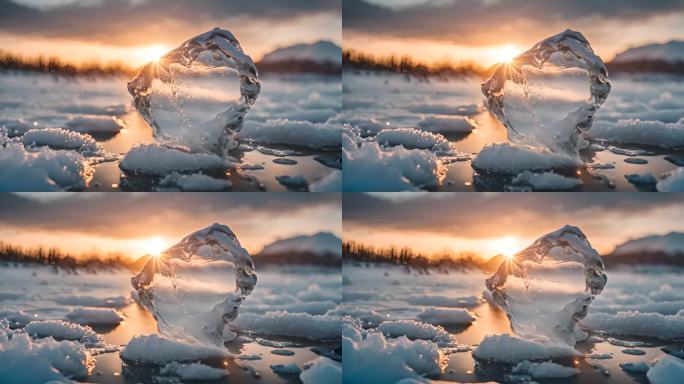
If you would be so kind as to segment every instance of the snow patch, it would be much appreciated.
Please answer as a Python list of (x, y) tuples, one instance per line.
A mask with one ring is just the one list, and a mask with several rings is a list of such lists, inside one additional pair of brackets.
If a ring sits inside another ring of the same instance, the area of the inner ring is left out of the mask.
[(571, 357), (579, 356), (580, 354), (572, 348), (564, 345), (543, 344), (538, 342), (523, 339), (506, 334), (499, 335), (487, 335), (473, 352), (474, 357), (480, 359), (511, 364), (520, 362), (526, 360), (545, 360), (554, 358)]
[(509, 174), (518, 174), (526, 170), (533, 171), (541, 171), (564, 168), (574, 168), (582, 165), (582, 161), (565, 154), (546, 152), (542, 152), (538, 150), (526, 147), (516, 146), (506, 143), (500, 143), (496, 144), (489, 144), (484, 147), (472, 162), (472, 166), (475, 170)]

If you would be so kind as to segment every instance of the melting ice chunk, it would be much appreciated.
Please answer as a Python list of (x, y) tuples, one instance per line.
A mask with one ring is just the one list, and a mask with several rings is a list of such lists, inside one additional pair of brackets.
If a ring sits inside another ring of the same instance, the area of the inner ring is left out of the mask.
[(603, 289), (607, 281), (603, 262), (597, 251), (592, 248), (586, 237), (578, 227), (565, 226), (557, 230), (545, 235), (538, 239), (530, 246), (502, 263), (495, 274), (486, 280), (486, 287), (491, 292), (496, 304), (506, 311), (514, 332), (527, 339), (550, 344), (562, 344), (572, 346), (586, 335), (576, 327), (577, 322), (587, 315), (588, 306)]
[(610, 89), (605, 64), (593, 51), (589, 43), (581, 33), (569, 30), (541, 41), (529, 50), (514, 58), (511, 62), (500, 64), (492, 75), (482, 86), (489, 110), (507, 127), (509, 142), (575, 155), (587, 144), (582, 137), (582, 133), (591, 128), (593, 115), (608, 96)]
[(144, 66), (136, 77), (128, 83), (128, 89), (134, 99), (137, 110), (153, 128), (155, 138), (162, 144), (185, 147), (196, 152), (211, 152), (224, 156), (237, 145), (233, 134), (241, 129), (244, 116), (256, 100), (260, 90), (257, 70), (251, 58), (245, 54), (233, 34), (226, 30), (215, 28), (185, 42), (159, 59)]
[[(140, 302), (151, 312), (157, 321), (160, 332), (167, 336), (205, 343), (222, 344), (225, 325), (237, 317), (240, 304), (252, 292), (257, 280), (252, 259), (246, 250), (241, 246), (234, 233), (226, 225), (215, 224), (190, 234), (178, 243), (157, 256), (151, 256), (143, 267), (132, 279), (132, 284), (138, 294)], [(234, 283), (228, 278), (234, 275)]]

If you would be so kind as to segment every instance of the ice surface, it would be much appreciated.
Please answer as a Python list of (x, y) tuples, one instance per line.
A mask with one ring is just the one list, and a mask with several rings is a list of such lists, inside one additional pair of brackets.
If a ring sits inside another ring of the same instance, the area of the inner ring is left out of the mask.
[(663, 148), (684, 148), (684, 122), (666, 122), (655, 120), (642, 120), (638, 118), (632, 119), (624, 119), (613, 122), (600, 120), (596, 122), (592, 130), (587, 132), (587, 137), (596, 140), (619, 144), (633, 144), (655, 146)]
[(279, 364), (271, 365), (270, 367), (273, 371), (274, 372), (279, 374), (294, 375), (294, 374), (299, 375), (302, 371), (300, 366), (294, 363), (290, 363), (288, 364)]
[(95, 325), (116, 325), (125, 319), (123, 317), (117, 310), (110, 308), (89, 308), (74, 308), (71, 312), (67, 313), (66, 318), (71, 321), (80, 324), (97, 326)]
[(239, 137), (257, 142), (269, 144), (284, 144), (293, 145), (318, 149), (340, 149), (341, 143), (342, 125), (324, 122), (318, 123), (313, 123), (309, 121), (293, 121), (286, 119), (277, 119), (264, 122), (246, 121)]
[(183, 364), (176, 362), (171, 362), (163, 367), (160, 371), (161, 376), (174, 376), (184, 380), (216, 380), (229, 375), (229, 371), (225, 369), (214, 368), (200, 363)]
[(299, 377), (303, 384), (341, 384), (342, 380), (342, 364), (339, 363), (327, 358), (319, 357), (308, 363), (309, 367), (301, 373)]
[(569, 378), (580, 373), (580, 371), (573, 367), (568, 367), (557, 364), (550, 361), (538, 363), (528, 361), (524, 361), (517, 364), (512, 370), (512, 374), (517, 374), (528, 375), (535, 379)]
[(526, 170), (533, 171), (543, 171), (557, 169), (566, 169), (578, 167), (582, 165), (581, 161), (567, 154), (559, 153), (546, 152), (528, 147), (513, 145), (506, 143), (499, 144), (489, 144), (482, 148), (482, 149), (472, 162), (472, 167), (478, 171), (506, 174), (517, 174)]
[(659, 181), (656, 187), (658, 191), (663, 192), (684, 192), (684, 168), (680, 167), (675, 170), (667, 175), (664, 179)]
[(218, 27), (188, 40), (156, 61), (149, 62), (127, 86), (134, 99), (137, 110), (153, 128), (155, 138), (162, 144), (187, 147), (192, 151), (214, 153), (224, 157), (237, 145), (233, 135), (241, 129), (244, 117), (258, 96), (260, 89), (256, 68), (250, 57), (244, 53), (239, 43), (232, 33)]
[[(167, 336), (206, 343), (223, 344), (223, 334), (225, 325), (237, 317), (240, 305), (253, 290), (257, 280), (252, 259), (246, 250), (241, 246), (234, 233), (226, 225), (214, 224), (188, 235), (177, 244), (164, 251), (158, 256), (152, 256), (138, 273), (131, 280), (138, 294), (140, 302), (151, 312), (157, 321), (160, 332)], [(234, 284), (230, 284), (229, 277), (234, 274)]]
[(568, 30), (538, 42), (535, 46), (515, 58), (509, 63), (502, 63), (496, 68), (494, 73), (482, 86), (482, 91), (487, 99), (488, 109), (507, 127), (509, 142), (577, 156), (578, 150), (587, 145), (581, 134), (591, 128), (593, 116), (606, 99), (610, 90), (606, 68), (602, 60), (595, 55), (589, 43), (581, 33), (575, 31)]
[(682, 378), (684, 375), (684, 360), (674, 357), (666, 355), (659, 359), (647, 372), (647, 378), (651, 384), (675, 384), (680, 383)]
[(354, 383), (369, 382), (381, 384), (393, 384), (402, 379), (409, 378), (419, 378), (423, 376), (436, 377), (444, 371), (446, 364), (446, 358), (434, 342), (423, 340), (412, 341), (405, 337), (401, 337), (394, 339), (385, 338), (381, 332), (365, 332), (358, 326), (354, 324), (346, 324), (342, 333), (343, 367), (344, 382)]
[[(664, 315), (660, 313), (649, 313), (634, 311), (620, 312), (616, 314), (604, 313), (592, 313), (581, 321), (582, 326), (594, 330), (617, 335), (643, 336), (657, 338), (663, 340), (679, 340), (684, 339), (684, 316), (670, 315)], [(675, 302), (675, 306), (681, 307), (682, 302)]]
[(471, 312), (465, 309), (455, 308), (427, 308), (417, 315), (420, 319), (432, 324), (448, 324), (452, 325), (455, 324), (459, 325), (466, 324), (471, 324), (476, 318)]
[(578, 340), (582, 338), (581, 332), (577, 327), (577, 321), (585, 317), (589, 307), (595, 296), (602, 291), (607, 281), (603, 262), (597, 251), (592, 248), (586, 237), (578, 227), (565, 226), (539, 238), (530, 246), (502, 263), (495, 274), (486, 280), (486, 287), (491, 293), (496, 304), (505, 310), (514, 332), (524, 338), (547, 344), (553, 344), (573, 347)]
[(191, 174), (181, 174), (176, 171), (165, 176), (159, 182), (160, 189), (167, 190), (192, 191), (202, 191), (206, 192), (213, 191), (220, 191), (225, 190), (232, 186), (232, 183), (228, 180), (215, 178), (204, 174), (200, 172)]
[(210, 172), (220, 172), (225, 171), (234, 166), (232, 162), (217, 155), (208, 153), (193, 153), (180, 148), (172, 148), (155, 144), (140, 144), (133, 147), (124, 157), (120, 163), (119, 166), (123, 171), (148, 175), (152, 175), (163, 176), (173, 172), (189, 173), (193, 173), (201, 171)]
[(473, 356), (479, 359), (505, 363), (517, 363), (526, 360), (542, 360), (554, 358), (574, 357), (580, 354), (569, 346), (558, 344), (547, 344), (520, 338), (506, 334), (500, 335), (487, 335), (473, 352)]
[(187, 342), (182, 340), (174, 339), (153, 334), (151, 335), (138, 335), (133, 337), (121, 352), (121, 358), (126, 360), (159, 365), (164, 365), (170, 362), (179, 361), (196, 361), (201, 359), (231, 357), (230, 353), (225, 348), (194, 343)]
[(529, 171), (525, 171), (513, 177), (511, 184), (515, 186), (529, 186), (533, 191), (544, 190), (548, 191), (561, 190), (569, 190), (583, 184), (581, 180), (576, 178), (563, 176), (554, 172), (534, 173)]
[(254, 313), (242, 313), (236, 320), (230, 324), (230, 327), (239, 330), (263, 335), (296, 337), (312, 340), (336, 340), (340, 338), (341, 320), (339, 317), (333, 317), (322, 315), (312, 315), (308, 313), (290, 313), (289, 312), (269, 312), (263, 315)]

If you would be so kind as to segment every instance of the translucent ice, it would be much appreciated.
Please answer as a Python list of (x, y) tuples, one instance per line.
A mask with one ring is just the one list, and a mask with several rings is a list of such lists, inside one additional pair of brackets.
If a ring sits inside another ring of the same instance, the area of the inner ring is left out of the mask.
[[(234, 233), (226, 225), (215, 224), (190, 234), (178, 243), (157, 256), (150, 257), (144, 266), (132, 279), (132, 284), (138, 294), (140, 302), (151, 312), (157, 321), (160, 332), (168, 336), (205, 343), (222, 344), (224, 340), (223, 332), (226, 324), (237, 318), (240, 303), (252, 292), (257, 280), (252, 259), (246, 250), (241, 246)], [(234, 274), (234, 283), (229, 279)]]
[(572, 346), (586, 335), (576, 327), (577, 322), (587, 315), (588, 306), (603, 289), (607, 281), (602, 259), (579, 228), (571, 226), (564, 227), (545, 235), (538, 239), (530, 246), (502, 263), (495, 274), (486, 280), (486, 287), (491, 292), (496, 304), (506, 311), (514, 332), (524, 338), (548, 344), (560, 344)]
[(587, 144), (581, 133), (591, 128), (593, 115), (608, 96), (610, 89), (605, 64), (593, 51), (585, 37), (579, 32), (567, 30), (561, 33), (541, 41), (529, 50), (514, 58), (511, 62), (499, 64), (492, 76), (482, 85), (482, 91), (486, 97), (488, 108), (508, 129), (508, 137), (510, 142), (574, 155)]
[(215, 28), (185, 42), (159, 59), (144, 66), (136, 77), (128, 83), (128, 89), (134, 99), (137, 110), (153, 128), (155, 138), (162, 144), (185, 147), (195, 152), (211, 152), (224, 156), (237, 145), (233, 135), (241, 129), (244, 116), (256, 100), (260, 90), (256, 67), (250, 57), (244, 53), (236, 38), (227, 30)]

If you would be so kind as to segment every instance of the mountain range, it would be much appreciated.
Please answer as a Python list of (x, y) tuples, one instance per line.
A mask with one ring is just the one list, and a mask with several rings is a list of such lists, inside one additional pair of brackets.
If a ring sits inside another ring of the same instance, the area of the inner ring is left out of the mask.
[(666, 43), (656, 43), (630, 48), (617, 54), (613, 60), (607, 64), (608, 68), (610, 72), (655, 72), (676, 73), (680, 74), (684, 73), (684, 41), (673, 40)]
[(337, 74), (341, 73), (342, 58), (342, 51), (341, 47), (332, 42), (323, 40), (309, 44), (298, 44), (279, 48), (265, 55), (256, 65), (261, 73), (274, 72), (278, 73), (299, 72), (305, 72), (327, 74)]

